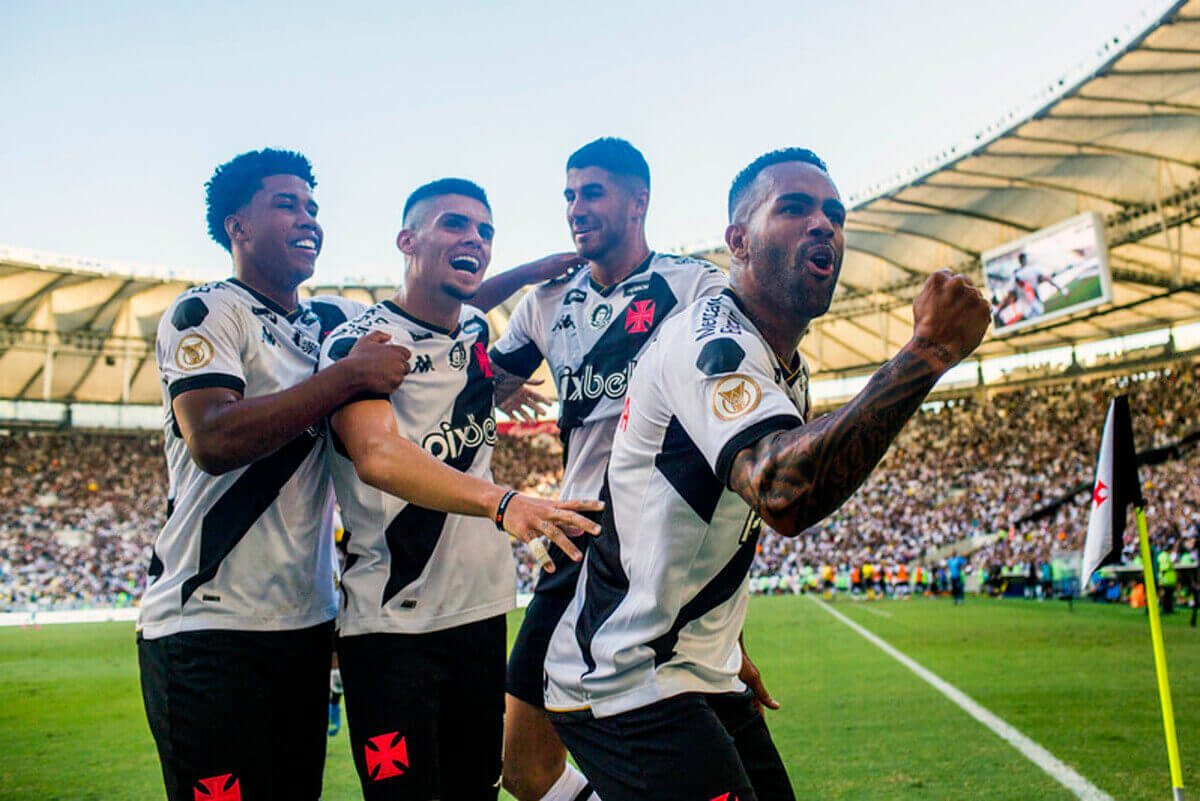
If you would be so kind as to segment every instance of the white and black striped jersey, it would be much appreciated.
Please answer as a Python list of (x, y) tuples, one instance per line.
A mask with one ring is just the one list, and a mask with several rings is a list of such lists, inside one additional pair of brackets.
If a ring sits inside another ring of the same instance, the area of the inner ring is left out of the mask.
[[(328, 457), (345, 528), (346, 561), (341, 581), (343, 600), (338, 626), (342, 636), (379, 632), (422, 633), (458, 626), (505, 613), (516, 606), (515, 568), (508, 539), (489, 519), (444, 513), (415, 505), (361, 482), (343, 446), (333, 433)], [(489, 330), (482, 312), (464, 305), (457, 328), (450, 332), (412, 317), (386, 299), (335, 330), (325, 341), (321, 358), (322, 369), (345, 355), (362, 335), (380, 330), (411, 351), (411, 371), (389, 399), (400, 434), (459, 471), (491, 481), (490, 461), (497, 434), (493, 411), (493, 376), (487, 351)]]
[(330, 521), (332, 492), (321, 446), (321, 426), (315, 426), (279, 450), (247, 466), (214, 477), (195, 464), (172, 414), (172, 400), (182, 393), (199, 388), (226, 387), (250, 398), (287, 390), (315, 373), (321, 337), (362, 306), (335, 296), (305, 300), (291, 313), (236, 279), (227, 279), (186, 290), (162, 316), (157, 331), (156, 356), (162, 382), (165, 444), (169, 481), (167, 521), (153, 548), (148, 586), (142, 601), (138, 627), (149, 640), (181, 631), (207, 629), (272, 630), (298, 629), (329, 621), (336, 613)]
[(741, 657), (737, 640), (745, 614), (748, 576), (761, 523), (742, 498), (726, 487), (736, 453), (770, 433), (801, 425), (808, 412), (808, 370), (798, 352), (785, 368), (737, 304), (728, 289), (715, 297), (702, 299), (665, 325), (638, 365), (618, 424), (602, 497), (606, 503), (602, 534), (592, 543), (571, 604), (555, 630), (546, 659), (546, 707), (552, 711), (579, 711), (601, 717), (635, 709), (684, 692), (726, 692), (744, 689), (737, 677)]
[[(564, 472), (559, 496), (563, 499), (598, 499), (616, 422), (620, 414), (630, 375), (661, 324), (699, 298), (713, 295), (727, 286), (726, 276), (713, 264), (688, 257), (652, 253), (645, 262), (619, 283), (605, 288), (593, 280), (587, 267), (533, 289), (517, 304), (508, 326), (492, 350), (494, 364), (515, 375), (529, 377), (545, 359), (556, 382), (559, 399), (559, 425), (564, 447)], [(580, 567), (551, 544), (557, 572), (541, 574), (536, 591), (572, 591)], [(579, 547), (586, 548), (588, 537), (578, 539)]]

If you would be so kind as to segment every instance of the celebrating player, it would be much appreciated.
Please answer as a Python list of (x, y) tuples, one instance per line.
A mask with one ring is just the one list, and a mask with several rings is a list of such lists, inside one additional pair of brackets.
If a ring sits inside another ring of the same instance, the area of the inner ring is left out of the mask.
[(508, 492), (490, 482), (490, 461), (496, 433), (487, 322), (477, 309), (463, 304), (476, 293), (489, 262), (494, 231), (487, 197), (478, 185), (459, 179), (444, 179), (418, 188), (407, 200), (397, 244), (406, 261), (403, 283), (394, 297), (369, 308), (328, 336), (321, 357), (322, 372), (335, 369), (364, 340), (391, 338), (412, 351), (412, 370), (401, 392), (364, 393), (333, 415), (332, 473), (348, 536), (338, 648), (353, 755), (366, 799), (480, 799), (497, 797), (501, 764), (506, 636), (505, 613), (515, 607), (515, 574), (506, 530), (525, 541), (547, 535), (572, 559), (581, 555), (565, 534), (580, 529), (596, 533), (600, 527), (570, 510), (595, 512), (602, 507), (596, 500), (553, 502)]
[(942, 374), (978, 346), (989, 321), (988, 304), (966, 280), (941, 271), (929, 279), (914, 304), (914, 336), (849, 405), (814, 422), (806, 422), (809, 410), (804, 363), (796, 347), (811, 321), (828, 311), (843, 260), (845, 209), (822, 161), (808, 150), (790, 149), (761, 156), (738, 175), (731, 187), (726, 241), (732, 255), (731, 290), (696, 303), (666, 325), (639, 362), (615, 436), (601, 499), (607, 500), (601, 536), (592, 543), (572, 602), (554, 632), (546, 663), (546, 707), (559, 734), (604, 801), (643, 799), (793, 799), (788, 777), (764, 722), (736, 674), (742, 661), (737, 639), (747, 605), (747, 578), (762, 521), (784, 535), (796, 536), (834, 510), (862, 483)]
[[(585, 145), (568, 158), (566, 180), (567, 220), (579, 254), (588, 261), (585, 267), (535, 289), (523, 298), (491, 354), (500, 381), (498, 394), (502, 407), (536, 413), (538, 398), (520, 386), (545, 359), (557, 383), (560, 404), (559, 425), (566, 455), (561, 491), (562, 498), (596, 499), (629, 378), (639, 357), (662, 323), (701, 296), (716, 294), (727, 285), (722, 272), (708, 262), (651, 252), (644, 230), (650, 190), (649, 169), (641, 153), (624, 139), (604, 138)], [(585, 778), (566, 762), (566, 752), (543, 712), (543, 662), (550, 635), (573, 595), (579, 568), (551, 546), (558, 571), (541, 575), (510, 656), (505, 731), (504, 785), (519, 801), (570, 801), (588, 797)]]
[(408, 372), (407, 350), (378, 341), (361, 342), (335, 369), (314, 375), (322, 335), (346, 319), (345, 302), (337, 297), (300, 302), (296, 288), (311, 275), (324, 239), (313, 194), (315, 183), (308, 160), (298, 153), (267, 149), (243, 154), (218, 167), (206, 188), (209, 235), (231, 253), (235, 277), (185, 291), (162, 316), (157, 333), (157, 360), (163, 385), (165, 447), (169, 473), (168, 519), (154, 546), (138, 626), (138, 648), (144, 704), (161, 760), (168, 798), (178, 801), (209, 797), (265, 799), (318, 799), (321, 793), (332, 627), (337, 608), (333, 577), (330, 483), (320, 443), (321, 418), (360, 392), (391, 392)]

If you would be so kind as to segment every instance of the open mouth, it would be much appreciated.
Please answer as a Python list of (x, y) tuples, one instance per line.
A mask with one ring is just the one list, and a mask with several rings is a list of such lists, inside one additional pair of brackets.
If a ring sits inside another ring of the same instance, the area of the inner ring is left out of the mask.
[(806, 254), (809, 271), (816, 276), (822, 278), (828, 277), (833, 274), (836, 257), (833, 248), (827, 245), (819, 245), (808, 250)]
[(311, 237), (306, 237), (289, 242), (289, 245), (293, 248), (316, 255), (319, 250), (319, 241)]
[(478, 258), (468, 255), (460, 255), (453, 257), (450, 261), (450, 265), (453, 269), (470, 273), (471, 274), (477, 274), (480, 268), (480, 262)]

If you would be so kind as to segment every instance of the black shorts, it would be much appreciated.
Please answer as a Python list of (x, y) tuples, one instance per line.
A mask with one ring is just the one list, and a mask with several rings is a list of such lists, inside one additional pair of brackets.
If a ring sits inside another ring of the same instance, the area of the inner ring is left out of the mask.
[(309, 629), (274, 632), (215, 630), (184, 632), (150, 640), (138, 637), (138, 654), (143, 698), (149, 725), (159, 753), (168, 800), (191, 801), (210, 798), (295, 799), (315, 801), (320, 798), (327, 736), (328, 690), (332, 621)]
[(506, 684), (507, 693), (539, 709), (544, 708), (544, 664), (550, 640), (557, 625), (572, 600), (572, 594), (549, 593), (535, 593), (526, 609), (523, 620), (509, 656)]
[(605, 718), (584, 718), (575, 713), (548, 713), (555, 729), (596, 792), (605, 801), (704, 801), (722, 799), (733, 801), (795, 801), (782, 760), (773, 744), (763, 716), (753, 707), (751, 692), (714, 695), (694, 693), (673, 697), (639, 709)]
[(366, 634), (340, 638), (338, 650), (352, 753), (366, 801), (401, 799), (459, 801), (497, 798), (501, 772), (506, 634), (506, 620), (503, 615), (448, 629), (424, 634)]

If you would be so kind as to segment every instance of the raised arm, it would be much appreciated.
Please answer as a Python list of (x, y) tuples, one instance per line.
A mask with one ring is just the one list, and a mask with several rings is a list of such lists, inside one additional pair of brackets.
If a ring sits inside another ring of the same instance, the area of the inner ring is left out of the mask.
[(555, 254), (515, 267), (493, 276), (482, 283), (469, 303), (482, 311), (487, 312), (527, 285), (539, 283), (559, 277), (573, 268), (583, 264), (587, 261), (573, 252)]
[(776, 531), (794, 537), (838, 508), (868, 477), (906, 422), (911, 418), (941, 376), (977, 348), (989, 324), (989, 306), (980, 294), (965, 278), (942, 271), (931, 276), (914, 303), (914, 337), (873, 376), (865, 388), (846, 406), (809, 424), (763, 437), (734, 457), (728, 484)]
[[(339, 409), (331, 419), (333, 429), (344, 445), (359, 477), (366, 484), (420, 506), (450, 513), (494, 519), (498, 508), (507, 491), (491, 482), (463, 473), (446, 464), (400, 434), (389, 402), (385, 400), (363, 400)], [(600, 526), (575, 512), (601, 510), (604, 504), (594, 501), (554, 502), (518, 494), (510, 501), (503, 517), (504, 529), (525, 542), (540, 536), (549, 537), (576, 562), (582, 554), (569, 540), (567, 532), (577, 530), (598, 535)]]
[(190, 390), (177, 395), (172, 402), (173, 414), (193, 459), (204, 471), (216, 475), (247, 465), (276, 451), (354, 396), (362, 392), (389, 393), (400, 384), (408, 370), (409, 351), (404, 347), (387, 344), (389, 337), (385, 334), (374, 334), (361, 340), (344, 360), (286, 390), (258, 397), (246, 398), (239, 391), (223, 386), (212, 386)]

